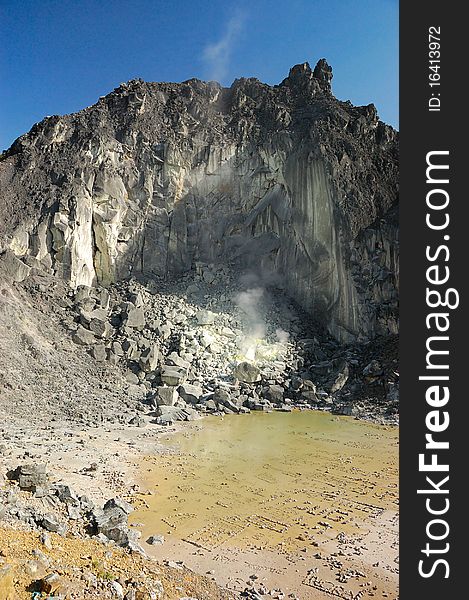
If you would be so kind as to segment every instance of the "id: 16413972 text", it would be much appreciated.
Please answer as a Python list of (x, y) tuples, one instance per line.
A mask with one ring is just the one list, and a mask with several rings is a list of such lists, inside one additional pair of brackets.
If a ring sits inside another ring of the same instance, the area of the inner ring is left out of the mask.
[(428, 81), (430, 89), (430, 96), (428, 102), (428, 110), (431, 112), (439, 112), (441, 109), (441, 97), (440, 93), (441, 77), (440, 71), (441, 65), (441, 48), (440, 27), (432, 26), (428, 28)]

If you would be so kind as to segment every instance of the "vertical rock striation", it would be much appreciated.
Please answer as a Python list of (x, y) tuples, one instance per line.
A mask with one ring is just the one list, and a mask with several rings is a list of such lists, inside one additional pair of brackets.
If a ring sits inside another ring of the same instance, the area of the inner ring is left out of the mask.
[(166, 276), (190, 270), (197, 263), (228, 263), (237, 268), (263, 271), (282, 278), (290, 295), (325, 324), (339, 340), (368, 339), (375, 335), (397, 332), (398, 241), (397, 200), (398, 173), (397, 133), (379, 120), (374, 105), (356, 107), (336, 99), (331, 92), (332, 69), (322, 58), (313, 71), (307, 63), (294, 66), (285, 80), (273, 87), (252, 78), (235, 80), (230, 88), (194, 79), (178, 84), (131, 81), (122, 85), (90, 107), (72, 115), (47, 117), (15, 142), (0, 160), (0, 251), (12, 253), (30, 266), (53, 271), (74, 286), (106, 284), (135, 274)]

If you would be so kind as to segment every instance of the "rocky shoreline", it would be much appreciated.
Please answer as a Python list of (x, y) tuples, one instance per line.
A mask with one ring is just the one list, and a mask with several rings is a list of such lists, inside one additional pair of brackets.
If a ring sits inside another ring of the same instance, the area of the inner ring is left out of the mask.
[(196, 271), (172, 281), (165, 279), (140, 280), (132, 279), (115, 284), (109, 288), (79, 286), (76, 291), (67, 290), (61, 282), (39, 271), (25, 281), (25, 288), (34, 301), (44, 306), (58, 302), (60, 326), (77, 346), (82, 346), (98, 365), (115, 366), (122, 376), (126, 396), (140, 399), (142, 403), (155, 409), (158, 425), (196, 418), (196, 413), (237, 413), (252, 410), (289, 410), (293, 407), (330, 410), (334, 413), (395, 422), (398, 408), (397, 336), (388, 336), (366, 343), (340, 344), (286, 295), (281, 286), (246, 273), (231, 272), (228, 268), (199, 264)]
[[(242, 597), (257, 600), (261, 598), (287, 598), (281, 587), (267, 588), (259, 576), (247, 577), (237, 591), (225, 587), (209, 568), (186, 567), (187, 551), (170, 549), (173, 560), (154, 560), (151, 549), (167, 542), (158, 532), (146, 539), (141, 538), (138, 523), (128, 523), (128, 517), (133, 511), (132, 505), (141, 506), (147, 496), (155, 493), (139, 485), (143, 457), (168, 452), (167, 434), (185, 431), (187, 426), (182, 423), (175, 428), (166, 426), (118, 426), (112, 430), (99, 428), (69, 428), (67, 432), (73, 444), (58, 443), (51, 453), (50, 437), (60, 439), (66, 432), (59, 426), (49, 438), (38, 436), (34, 453), (23, 453), (23, 459), (30, 461), (12, 470), (7, 467), (18, 462), (18, 446), (10, 441), (8, 450), (3, 447), (0, 462), (8, 477), (0, 487), (1, 570), (0, 587), (11, 577), (14, 591), (4, 599), (30, 598), (21, 594), (25, 589), (49, 592), (36, 598), (124, 598), (128, 600), (152, 598), (173, 600), (186, 598), (227, 599)], [(321, 549), (322, 558), (331, 569), (335, 567), (334, 557), (341, 547), (331, 544)], [(90, 447), (88, 453), (74, 461), (70, 459), (85, 438)], [(12, 546), (9, 536), (27, 536), (27, 540)], [(64, 566), (64, 540), (72, 556)], [(310, 585), (320, 591), (321, 579), (315, 584), (312, 578)], [(275, 564), (273, 555), (265, 557), (271, 567)], [(16, 556), (20, 547), (23, 551), (21, 559)], [(135, 561), (139, 564), (138, 577), (135, 571)], [(88, 463), (92, 455), (97, 462)], [(141, 578), (142, 571), (147, 571), (145, 578)], [(33, 461), (47, 460), (48, 464)], [(355, 577), (351, 569), (348, 576)], [(106, 500), (112, 494), (120, 494)], [(75, 553), (74, 548), (82, 549)]]

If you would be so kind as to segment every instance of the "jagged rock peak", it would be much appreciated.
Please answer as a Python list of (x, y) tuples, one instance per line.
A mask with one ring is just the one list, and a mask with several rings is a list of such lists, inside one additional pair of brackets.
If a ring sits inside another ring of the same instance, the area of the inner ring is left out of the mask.
[(332, 67), (327, 63), (326, 59), (322, 58), (317, 63), (313, 73), (313, 77), (320, 80), (325, 82), (330, 85), (333, 76)]
[(296, 65), (291, 68), (288, 77), (282, 81), (281, 86), (286, 85), (290, 87), (296, 87), (302, 90), (306, 88), (313, 93), (321, 91), (331, 93), (332, 68), (323, 57), (318, 62), (313, 70), (308, 62), (301, 63)]
[[(280, 85), (275, 87), (288, 86), (291, 88), (296, 88), (300, 91), (308, 91), (314, 93), (321, 91), (331, 93), (331, 83), (333, 76), (332, 68), (325, 58), (321, 58), (317, 63), (313, 71), (308, 61), (293, 66), (290, 70), (288, 77), (283, 80)], [(179, 84), (147, 82), (140, 78), (136, 78), (125, 82), (124, 82), (114, 89), (114, 93), (122, 93), (126, 94), (130, 92), (143, 91), (146, 86), (163, 85), (167, 85), (186, 86), (200, 91), (207, 88), (214, 91), (219, 91), (224, 89), (222, 85), (215, 81), (205, 81), (195, 78), (188, 79)], [(257, 77), (241, 77), (235, 79), (228, 89), (235, 90), (240, 87), (251, 87), (256, 86), (270, 88), (268, 84), (261, 82)]]

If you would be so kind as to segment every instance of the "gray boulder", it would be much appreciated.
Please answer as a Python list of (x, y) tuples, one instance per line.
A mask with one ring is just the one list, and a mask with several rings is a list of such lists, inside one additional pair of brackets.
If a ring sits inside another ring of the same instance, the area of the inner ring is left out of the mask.
[(111, 350), (109, 350), (107, 354), (108, 354), (107, 358), (110, 364), (115, 365), (116, 365), (119, 363), (120, 357), (117, 355)]
[(187, 369), (180, 367), (164, 365), (161, 375), (162, 384), (163, 383), (169, 386), (177, 386), (184, 382), (187, 376)]
[(8, 279), (10, 279), (16, 282), (22, 282), (28, 277), (32, 268), (25, 264), (10, 251), (7, 251), (0, 255), (0, 272)]
[(42, 488), (46, 486), (48, 482), (48, 477), (45, 464), (25, 464), (18, 467), (13, 478), (18, 480), (19, 486), (21, 489), (36, 492), (37, 488)]
[(125, 375), (125, 379), (127, 382), (128, 383), (134, 385), (138, 385), (139, 383), (139, 379), (137, 375), (131, 371), (127, 371)]
[(319, 400), (318, 395), (317, 397), (316, 391), (311, 390), (313, 389), (306, 388), (301, 391), (301, 393), (300, 398), (310, 404), (316, 404)]
[(131, 293), (129, 296), (129, 299), (132, 304), (136, 307), (140, 308), (140, 307), (144, 306), (144, 300), (142, 294), (139, 292), (135, 293)]
[(112, 352), (116, 355), (120, 357), (124, 355), (124, 351), (120, 342), (116, 341), (115, 340), (112, 344)]
[(230, 412), (235, 413), (239, 412), (239, 407), (232, 397), (228, 391), (222, 388), (218, 388), (214, 393), (213, 397), (213, 401), (218, 404), (229, 410)]
[(147, 373), (154, 371), (157, 368), (160, 357), (160, 352), (158, 344), (153, 344), (142, 352), (139, 360), (139, 364), (143, 371)]
[(193, 409), (189, 408), (181, 408), (174, 406), (165, 406), (163, 405), (158, 407), (157, 413), (158, 415), (156, 423), (160, 425), (169, 425), (176, 421), (190, 421), (199, 418), (198, 412)]
[(264, 397), (271, 402), (280, 406), (283, 402), (284, 396), (284, 390), (282, 386), (278, 385), (271, 385), (266, 388), (264, 393)]
[(363, 370), (363, 375), (368, 378), (371, 379), (379, 376), (383, 374), (383, 371), (380, 363), (376, 360), (372, 360)]
[(96, 337), (92, 332), (80, 325), (74, 333), (72, 337), (73, 340), (76, 344), (85, 346), (94, 344), (96, 341)]
[(84, 285), (79, 285), (76, 290), (74, 300), (75, 298), (75, 303), (78, 304), (85, 300), (89, 298), (91, 290), (92, 289), (88, 286)]
[(143, 416), (139, 415), (134, 415), (128, 422), (128, 424), (134, 426), (139, 427), (143, 427), (147, 424)]
[(342, 366), (334, 376), (331, 383), (330, 388), (330, 393), (332, 394), (336, 393), (341, 390), (347, 381), (349, 376), (349, 368), (347, 363), (344, 363)]
[(186, 383), (180, 385), (178, 389), (180, 396), (187, 402), (194, 404), (198, 403), (203, 394), (203, 389), (199, 386), (194, 385)]
[(89, 328), (93, 333), (99, 337), (104, 338), (109, 338), (112, 333), (112, 329), (111, 325), (107, 322), (92, 318), (89, 324)]
[(94, 346), (93, 347), (91, 351), (93, 357), (99, 362), (103, 362), (107, 359), (107, 354), (105, 346), (102, 344), (98, 344)]
[(165, 539), (163, 535), (152, 535), (147, 539), (147, 543), (150, 545), (160, 545), (164, 543)]
[(178, 392), (174, 386), (158, 386), (156, 389), (156, 395), (155, 399), (158, 406), (174, 406), (178, 399)]
[(270, 402), (264, 399), (254, 398), (249, 398), (245, 401), (244, 405), (251, 410), (256, 411), (261, 411), (270, 412), (272, 409)]
[(166, 364), (172, 366), (178, 366), (188, 370), (190, 367), (190, 363), (186, 360), (184, 359), (175, 352), (172, 352), (166, 359)]
[(99, 303), (102, 309), (108, 310), (110, 305), (110, 295), (107, 289), (100, 289), (98, 296)]
[(102, 308), (94, 308), (89, 314), (90, 322), (94, 320), (95, 321), (99, 321), (103, 323), (106, 323), (108, 319), (108, 311)]
[(134, 510), (131, 504), (124, 500), (118, 497), (113, 498), (108, 500), (105, 504), (103, 508), (104, 511), (118, 509), (122, 511), (126, 514), (130, 514)]
[(126, 327), (142, 330), (145, 325), (145, 317), (143, 309), (139, 307), (129, 307), (126, 317), (125, 322)]
[(48, 531), (55, 532), (61, 535), (65, 535), (67, 529), (67, 525), (61, 521), (54, 515), (50, 514), (46, 514), (41, 517), (38, 521), (41, 526)]
[(245, 361), (238, 364), (235, 368), (233, 372), (234, 375), (237, 379), (246, 383), (254, 383), (261, 380), (261, 376), (260, 369), (251, 363)]
[(137, 360), (139, 359), (141, 354), (138, 348), (137, 341), (127, 339), (123, 342), (122, 347), (125, 353), (126, 353), (129, 360)]
[(63, 484), (54, 484), (51, 488), (55, 493), (61, 502), (73, 504), (80, 504), (80, 501), (78, 497), (69, 485)]
[(203, 406), (205, 406), (205, 409), (210, 412), (214, 412), (218, 411), (218, 407), (216, 403), (212, 398), (208, 398), (203, 402)]
[(159, 337), (163, 340), (167, 340), (170, 337), (174, 327), (172, 323), (168, 321), (167, 322), (161, 325), (157, 328), (157, 333)]
[(130, 504), (119, 498), (114, 498), (107, 501), (102, 509), (95, 509), (92, 514), (92, 519), (98, 534), (102, 534), (107, 538), (116, 542), (121, 545), (125, 546), (131, 538), (127, 524), (128, 516), (133, 509)]
[(196, 319), (198, 324), (203, 326), (206, 325), (210, 325), (214, 323), (217, 315), (214, 313), (210, 311), (203, 309), (198, 311), (196, 315)]

